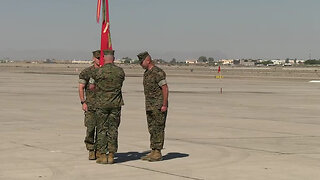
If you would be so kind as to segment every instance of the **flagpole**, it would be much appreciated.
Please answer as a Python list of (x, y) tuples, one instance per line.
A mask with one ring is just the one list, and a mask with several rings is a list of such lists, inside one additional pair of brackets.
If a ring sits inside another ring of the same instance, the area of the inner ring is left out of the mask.
[(218, 69), (218, 76), (215, 77), (218, 79), (219, 79), (220, 89), (220, 94), (224, 93), (223, 92), (222, 84), (222, 80), (221, 79), (223, 78), (221, 68), (219, 64)]
[[(220, 83), (221, 87), (220, 90), (220, 94), (224, 93), (223, 92), (222, 83), (222, 73), (220, 69)], [(219, 67), (220, 67), (220, 66), (219, 65)]]
[(224, 93), (223, 92), (222, 83), (222, 73), (220, 65), (219, 68), (219, 74), (220, 78), (219, 76), (220, 81), (219, 79), (221, 87), (220, 90), (220, 94)]
[(100, 67), (104, 65), (104, 55), (103, 51), (106, 50), (112, 50), (112, 46), (111, 39), (110, 30), (109, 11), (109, 7), (108, 0), (98, 0), (97, 9), (97, 22), (99, 23), (101, 9), (102, 7), (102, 16), (103, 16), (102, 20), (101, 39), (101, 45), (100, 50), (101, 48), (100, 59)]

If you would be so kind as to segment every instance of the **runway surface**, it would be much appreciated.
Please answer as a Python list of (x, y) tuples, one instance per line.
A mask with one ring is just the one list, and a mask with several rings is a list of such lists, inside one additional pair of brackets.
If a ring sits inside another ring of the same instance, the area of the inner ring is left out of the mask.
[[(253, 73), (260, 75), (252, 77), (244, 72), (237, 71), (224, 74), (225, 78), (221, 80), (214, 79), (215, 74), (209, 71), (199, 71), (197, 66), (192, 74), (188, 68), (182, 69), (167, 68), (167, 78), (170, 92), (165, 144), (164, 161), (151, 163), (139, 160), (142, 155), (147, 153), (149, 146), (149, 137), (144, 109), (144, 100), (141, 69), (125, 67), (127, 75), (123, 89), (125, 104), (122, 110), (122, 116), (119, 131), (119, 148), (115, 165), (101, 165), (87, 159), (88, 154), (83, 143), (85, 132), (83, 114), (77, 93), (78, 79), (77, 73), (84, 67), (76, 67), (56, 66), (22, 67), (0, 66), (0, 95), (1, 99), (0, 118), (0, 162), (0, 179), (6, 180), (17, 179), (29, 180), (40, 179), (59, 179), (75, 180), (94, 179), (135, 179), (139, 180), (156, 179), (232, 180), (320, 180), (320, 83), (309, 83), (316, 78), (312, 76), (295, 75), (285, 70), (290, 76), (281, 77), (262, 75), (258, 72)], [(314, 71), (297, 70), (303, 74)], [(219, 93), (222, 87), (223, 93)]]

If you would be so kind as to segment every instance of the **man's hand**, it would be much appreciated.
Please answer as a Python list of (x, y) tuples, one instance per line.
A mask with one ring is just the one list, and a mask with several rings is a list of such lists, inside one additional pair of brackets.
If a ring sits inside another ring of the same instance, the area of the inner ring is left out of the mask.
[(161, 112), (166, 112), (167, 110), (167, 106), (162, 106), (161, 108)]
[(86, 103), (83, 103), (82, 106), (82, 110), (86, 112), (87, 110), (88, 112), (88, 107)]

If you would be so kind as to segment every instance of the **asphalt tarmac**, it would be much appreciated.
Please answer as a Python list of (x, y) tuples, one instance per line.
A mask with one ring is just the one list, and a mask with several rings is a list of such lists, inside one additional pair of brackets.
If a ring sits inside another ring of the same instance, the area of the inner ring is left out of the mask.
[(266, 69), (250, 71), (249, 76), (244, 69), (228, 69), (224, 79), (215, 79), (215, 69), (206, 68), (203, 72), (198, 66), (191, 72), (189, 67), (179, 68), (169, 67), (165, 68), (169, 89), (169, 109), (166, 127), (165, 149), (163, 150), (164, 160), (160, 162), (148, 162), (139, 160), (149, 149), (149, 138), (144, 107), (144, 98), (142, 80), (142, 69), (135, 67), (124, 67), (127, 75), (123, 89), (125, 105), (122, 110), (122, 116), (119, 131), (119, 148), (114, 165), (102, 165), (88, 159), (88, 153), (83, 142), (85, 134), (84, 118), (77, 92), (78, 74), (85, 66), (61, 65), (0, 65), (0, 72), (0, 179), (7, 180), (61, 179), (72, 180), (105, 179), (119, 180), (126, 179), (182, 180), (187, 179), (200, 180), (204, 179), (225, 180), (320, 180), (320, 83), (310, 83), (311, 80), (320, 81), (311, 69), (284, 69), (281, 77), (279, 70), (272, 77)]

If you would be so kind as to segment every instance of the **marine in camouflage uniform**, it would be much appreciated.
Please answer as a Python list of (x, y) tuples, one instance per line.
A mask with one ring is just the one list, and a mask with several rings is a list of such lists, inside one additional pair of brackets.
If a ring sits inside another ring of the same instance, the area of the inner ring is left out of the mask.
[(151, 152), (147, 155), (142, 157), (142, 160), (155, 161), (162, 160), (161, 150), (163, 149), (165, 132), (165, 127), (167, 114), (168, 100), (168, 86), (166, 80), (166, 75), (164, 71), (160, 68), (154, 65), (148, 52), (142, 52), (138, 56), (141, 66), (145, 69), (143, 81), (145, 98), (145, 104), (148, 128), (150, 135), (150, 144)]
[[(99, 52), (98, 50), (93, 52), (93, 57), (92, 59), (94, 64), (91, 66), (84, 69), (79, 75), (79, 95), (82, 106), (82, 108), (84, 111), (85, 115), (84, 124), (87, 129), (86, 130), (86, 136), (84, 141), (86, 145), (86, 147), (89, 152), (89, 160), (94, 160), (96, 159), (95, 150), (95, 143), (97, 138), (96, 135), (97, 135), (96, 130), (96, 123), (97, 117), (96, 119), (95, 100), (95, 93), (93, 88), (90, 88), (90, 82), (89, 84), (90, 78), (91, 78), (93, 73), (99, 66), (100, 50)], [(85, 92), (85, 97), (84, 94), (84, 90)]]
[[(101, 68), (97, 69), (93, 77), (95, 85), (97, 89), (96, 94), (96, 98), (97, 126), (97, 131), (98, 133), (96, 145), (100, 156), (97, 160), (97, 163), (106, 164), (112, 164), (114, 160), (114, 155), (118, 149), (118, 128), (120, 124), (121, 108), (124, 104), (122, 96), (122, 87), (125, 76), (123, 69), (113, 64), (114, 56), (114, 50), (104, 50), (105, 58), (105, 64)], [(107, 158), (106, 153), (109, 153)]]

